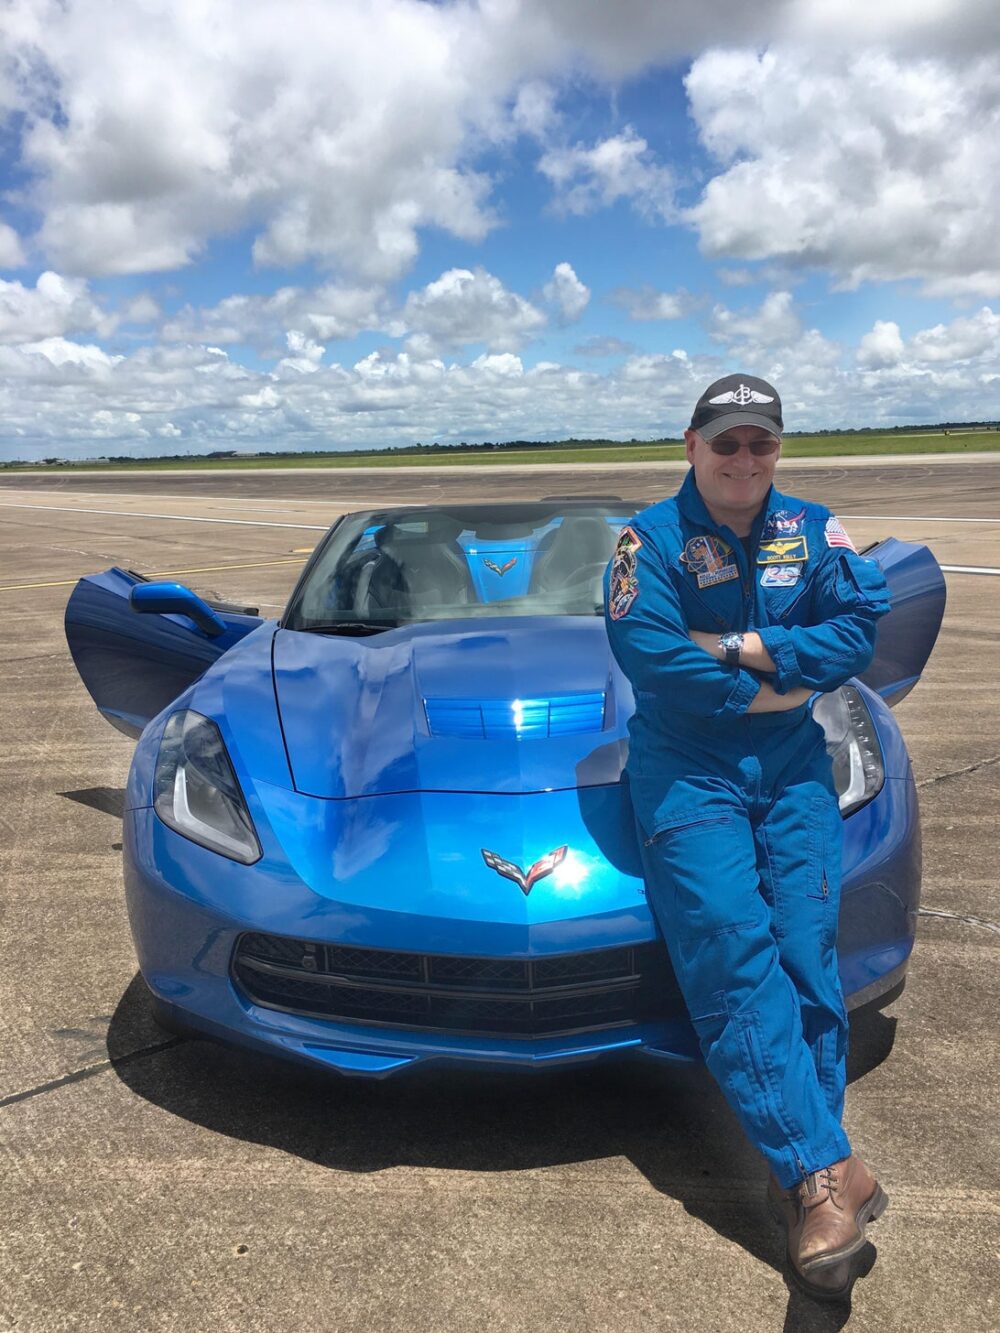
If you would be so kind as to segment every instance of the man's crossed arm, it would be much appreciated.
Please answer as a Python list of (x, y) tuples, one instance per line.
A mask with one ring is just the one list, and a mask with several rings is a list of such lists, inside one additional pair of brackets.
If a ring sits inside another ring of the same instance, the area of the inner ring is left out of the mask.
[[(747, 713), (775, 712), (786, 711), (799, 707), (809, 699), (814, 691), (803, 686), (779, 695), (767, 681), (761, 681), (759, 691), (747, 707)], [(751, 631), (743, 634), (743, 644), (740, 654), (740, 665), (753, 671), (775, 673), (775, 664), (757, 633)], [(717, 660), (725, 661), (725, 653), (719, 644), (718, 634), (691, 630), (688, 634), (693, 642)]]

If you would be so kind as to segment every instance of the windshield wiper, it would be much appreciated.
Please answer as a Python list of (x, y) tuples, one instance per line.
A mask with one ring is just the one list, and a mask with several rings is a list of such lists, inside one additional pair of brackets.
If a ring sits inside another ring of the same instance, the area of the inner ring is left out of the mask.
[(306, 632), (327, 634), (360, 635), (370, 635), (398, 627), (402, 622), (394, 618), (384, 620), (358, 620), (325, 622), (309, 624), (301, 627)]

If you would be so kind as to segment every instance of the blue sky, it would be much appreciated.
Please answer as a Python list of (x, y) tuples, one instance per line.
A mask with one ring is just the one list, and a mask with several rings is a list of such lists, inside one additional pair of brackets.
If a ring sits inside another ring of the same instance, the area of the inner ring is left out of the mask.
[(259, 0), (250, 11), (230, 0), (203, 6), (14, 0), (2, 19), (8, 59), (0, 90), (0, 458), (375, 446), (443, 439), (677, 436), (704, 384), (734, 368), (772, 378), (782, 393), (790, 430), (1000, 417), (1000, 264), (994, 255), (1000, 212), (1000, 63), (996, 15), (970, 3), (766, 0), (750, 12), (732, 0), (591, 4), (568, 0), (470, 0), (432, 5), (420, 0)]

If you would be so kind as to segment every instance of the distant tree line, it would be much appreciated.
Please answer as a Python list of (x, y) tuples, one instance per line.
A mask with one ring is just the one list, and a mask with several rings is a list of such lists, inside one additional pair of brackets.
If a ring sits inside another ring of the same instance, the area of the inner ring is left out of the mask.
[[(461, 451), (571, 450), (585, 448), (665, 447), (681, 445), (684, 441), (674, 438), (614, 440), (602, 438), (572, 438), (556, 441), (522, 440), (445, 443), (439, 442), (357, 449), (239, 451), (234, 449), (212, 451), (206, 454), (167, 454), (154, 456), (110, 455), (84, 460), (68, 460), (54, 455), (33, 461), (21, 459), (0, 461), (0, 468), (42, 464), (52, 466), (76, 466), (88, 462), (129, 465), (174, 462), (201, 462), (237, 459), (274, 459), (367, 457), (373, 455), (428, 455)], [(1000, 422), (944, 422), (932, 424), (884, 427), (836, 428), (818, 430), (785, 432), (785, 438), (822, 436), (903, 435), (957, 431), (1000, 431)]]

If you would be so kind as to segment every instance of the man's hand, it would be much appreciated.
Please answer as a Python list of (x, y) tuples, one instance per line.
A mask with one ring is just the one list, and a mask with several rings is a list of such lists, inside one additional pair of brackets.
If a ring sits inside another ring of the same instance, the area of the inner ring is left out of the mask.
[[(751, 631), (744, 634), (744, 639), (740, 657), (740, 666), (754, 670), (774, 673), (776, 668), (774, 662), (757, 633)], [(725, 661), (725, 652), (719, 645), (719, 635), (700, 631), (689, 631), (689, 636), (693, 642), (717, 660)]]

